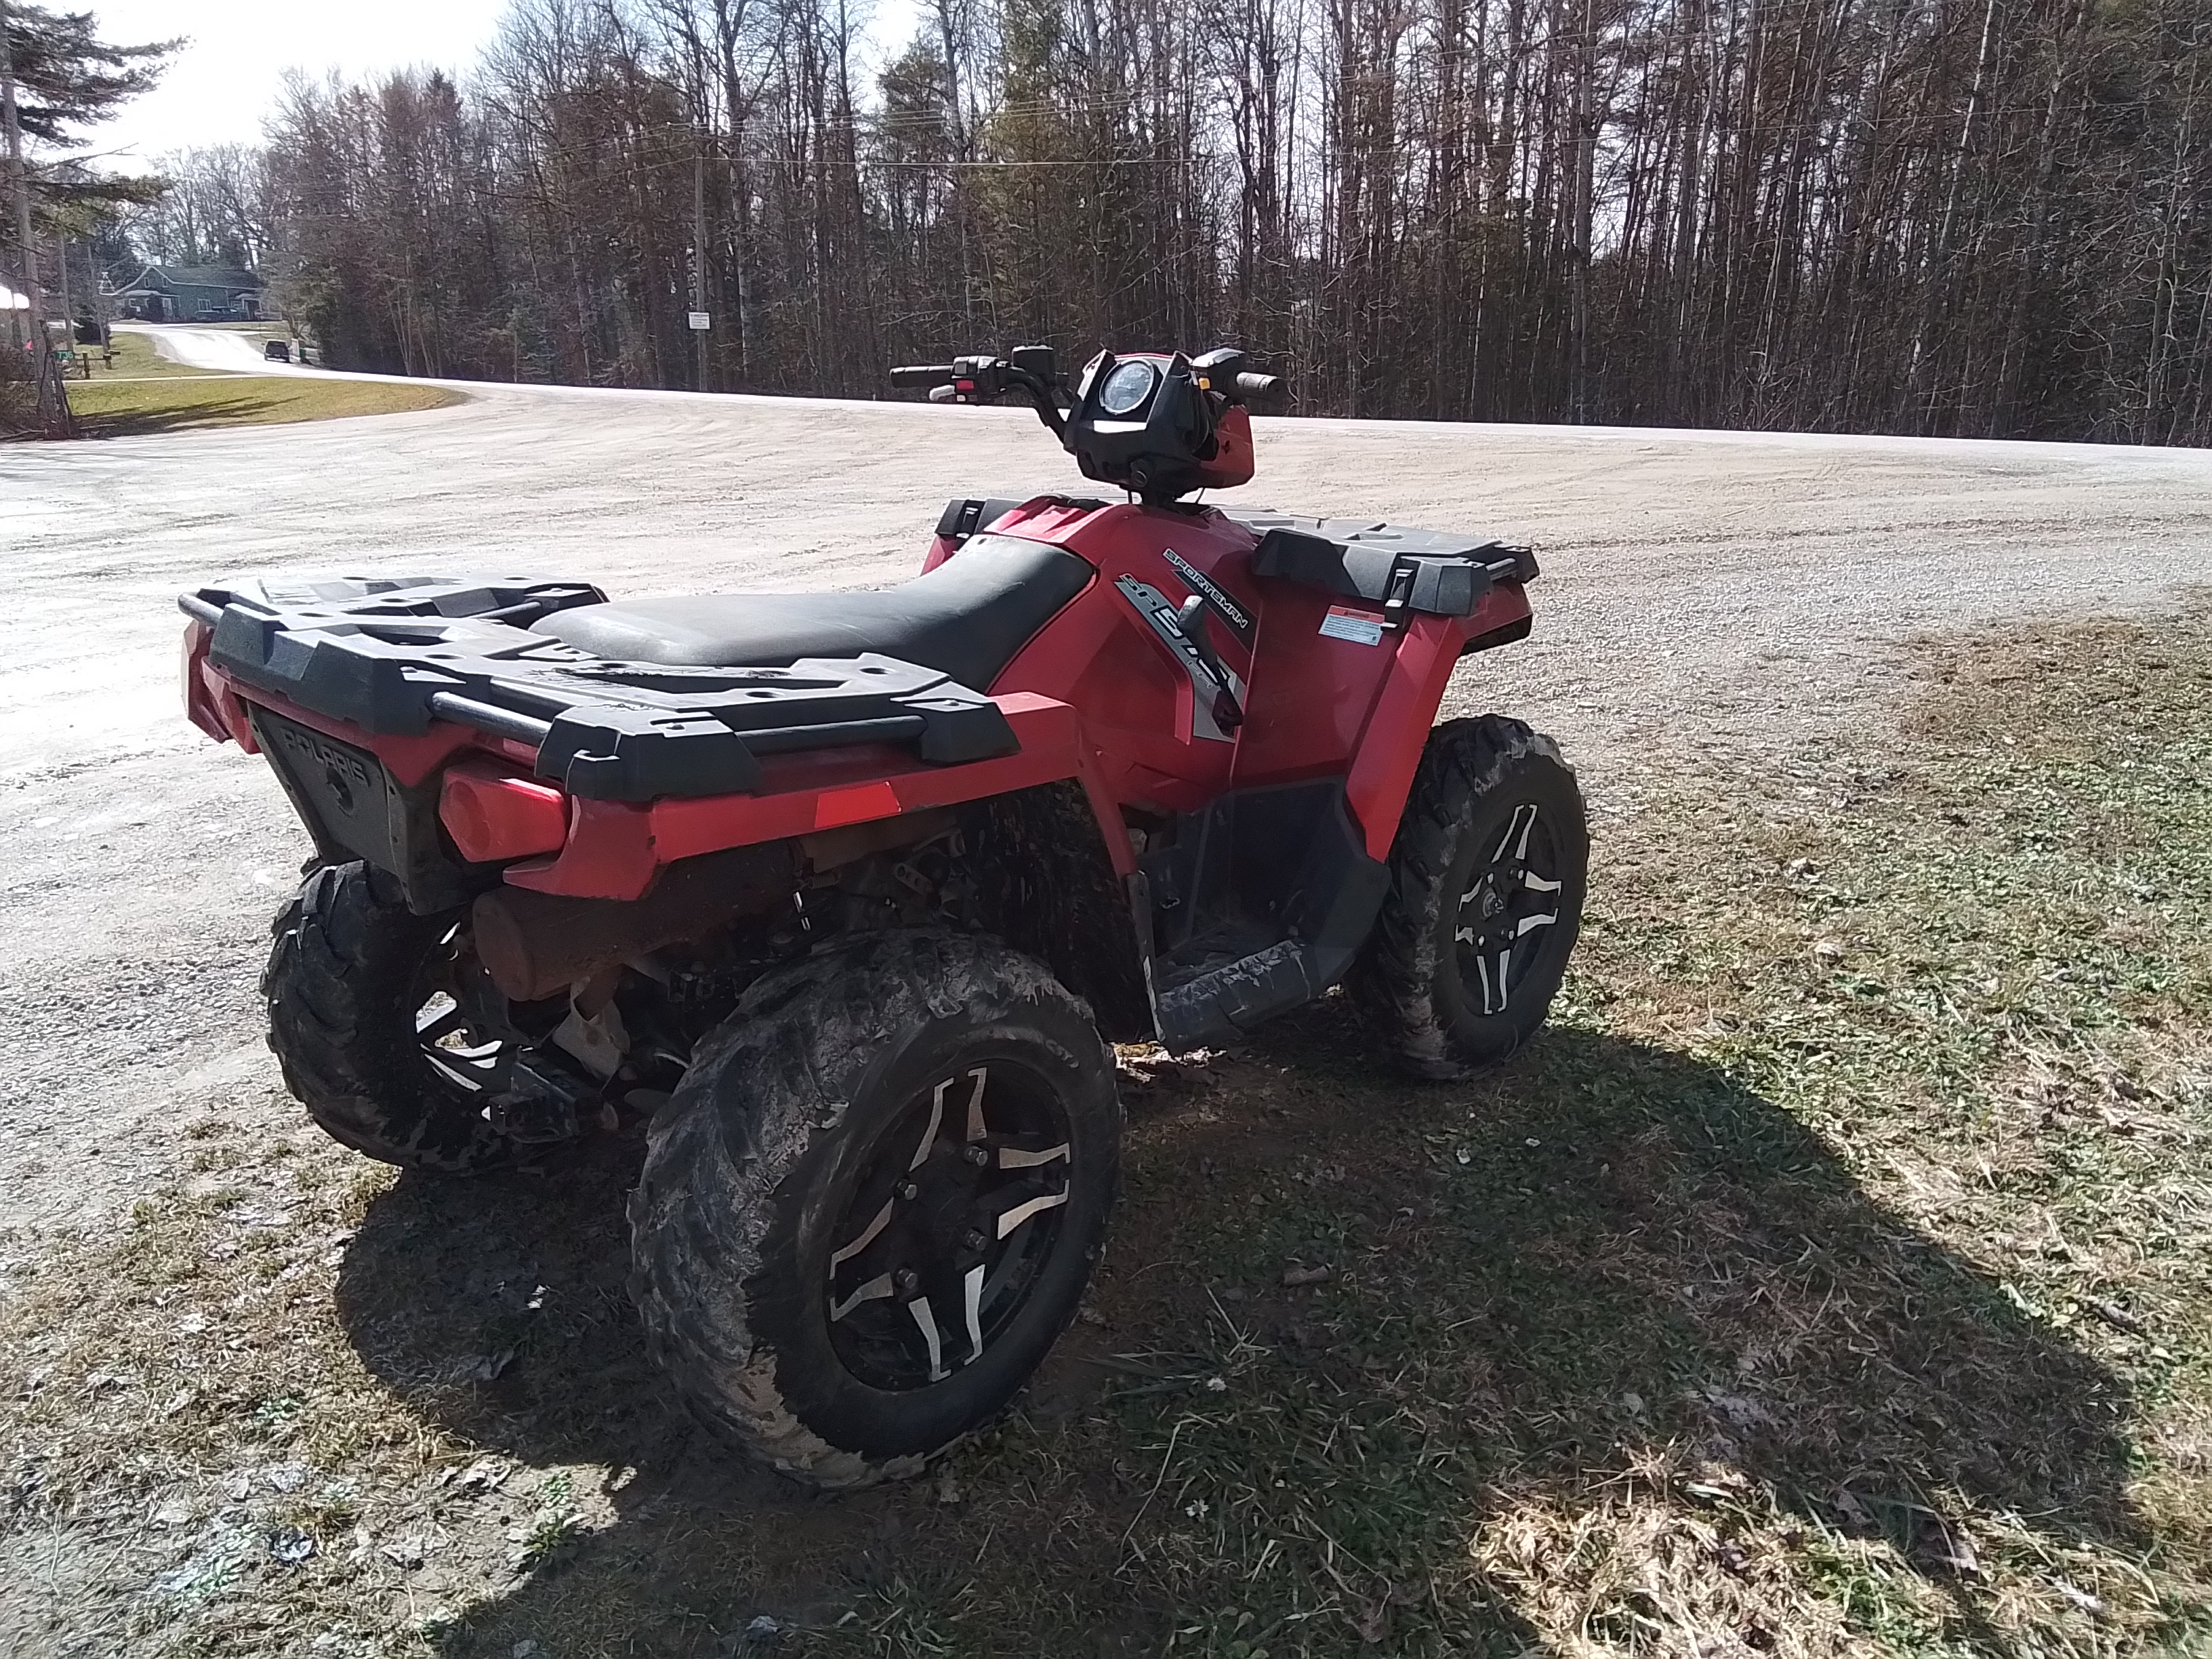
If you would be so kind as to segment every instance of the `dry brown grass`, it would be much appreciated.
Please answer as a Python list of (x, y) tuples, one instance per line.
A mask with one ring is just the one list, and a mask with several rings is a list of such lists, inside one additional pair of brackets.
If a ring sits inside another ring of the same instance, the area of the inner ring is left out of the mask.
[[(805, 1499), (731, 1465), (674, 1415), (641, 1360), (624, 1295), (619, 1200), (635, 1156), (465, 1187), (393, 1177), (310, 1139), (255, 1146), (219, 1121), (195, 1126), (190, 1169), (117, 1239), (9, 1244), (0, 1340), (14, 1492), (0, 1561), (0, 1623), (30, 1653), (710, 1655), (765, 1650), (751, 1620), (778, 1620), (785, 1652), (1029, 1654), (2095, 1655), (2212, 1653), (2212, 937), (2211, 629), (2202, 617), (1974, 636), (1922, 653), (1927, 693), (1905, 738), (1856, 753), (1778, 757), (1765, 773), (1595, 786), (1599, 864), (1587, 942), (1553, 1027), (1515, 1065), (1469, 1085), (1416, 1090), (1391, 1082), (1335, 1002), (1236, 1055), (1181, 1066), (1129, 1054), (1130, 1190), (1092, 1304), (1017, 1413), (920, 1482), (836, 1504)], [(1329, 1267), (1325, 1284), (1285, 1286), (1291, 1265)]]

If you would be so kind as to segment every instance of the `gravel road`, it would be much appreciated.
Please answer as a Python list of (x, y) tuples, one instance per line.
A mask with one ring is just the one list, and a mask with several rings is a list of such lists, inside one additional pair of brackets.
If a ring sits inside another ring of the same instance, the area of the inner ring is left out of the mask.
[[(877, 586), (911, 572), (945, 497), (1088, 488), (1026, 411), (473, 386), (464, 404), (398, 416), (0, 450), (0, 555), (25, 600), (0, 672), (0, 1217), (33, 1228), (94, 1220), (179, 1164), (179, 1127), (211, 1111), (288, 1131), (299, 1119), (276, 1086), (253, 995), (268, 919), (307, 849), (264, 764), (204, 742), (178, 712), (176, 591), (228, 574), (281, 567), (505, 571), (588, 577), (625, 596), (703, 588)], [(1238, 501), (1471, 530), (1535, 544), (1545, 565), (1534, 640), (1469, 666), (1453, 703), (1507, 708), (1558, 733), (1601, 800), (1614, 778), (1690, 748), (1730, 752), (1808, 740), (1880, 714), (1895, 678), (1880, 646), (1925, 629), (2006, 615), (2153, 608), (2212, 578), (2212, 453), (2134, 448), (1636, 430), (1261, 420), (1261, 479)], [(166, 355), (206, 368), (264, 368), (237, 335), (156, 330)]]

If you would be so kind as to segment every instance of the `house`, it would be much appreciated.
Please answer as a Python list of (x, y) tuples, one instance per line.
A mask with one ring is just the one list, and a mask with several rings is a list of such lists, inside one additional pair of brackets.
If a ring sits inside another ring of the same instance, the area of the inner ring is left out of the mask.
[(257, 320), (260, 315), (261, 277), (253, 271), (224, 267), (137, 264), (115, 267), (109, 273), (108, 301), (116, 315), (150, 321)]

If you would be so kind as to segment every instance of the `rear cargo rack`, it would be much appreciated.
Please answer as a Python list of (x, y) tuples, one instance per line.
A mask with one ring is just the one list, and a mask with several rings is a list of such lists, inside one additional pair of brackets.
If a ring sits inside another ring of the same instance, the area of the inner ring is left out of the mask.
[(520, 578), (338, 579), (274, 578), (182, 594), (179, 608), (210, 629), (209, 662), (241, 684), (373, 735), (421, 735), (439, 720), (532, 748), (537, 774), (584, 798), (629, 801), (757, 792), (763, 755), (868, 744), (905, 745), (926, 763), (951, 765), (1014, 752), (1020, 746), (999, 706), (939, 672), (881, 655), (802, 659), (783, 668), (674, 667), (608, 660), (528, 630), (528, 624), (562, 609), (604, 602), (604, 594), (587, 585)]

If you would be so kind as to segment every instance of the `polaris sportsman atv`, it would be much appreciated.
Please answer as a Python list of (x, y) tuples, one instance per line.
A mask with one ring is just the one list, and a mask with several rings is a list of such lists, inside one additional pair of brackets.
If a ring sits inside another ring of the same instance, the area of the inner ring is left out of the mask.
[(1249, 399), (1275, 389), (1237, 353), (1099, 355), (1069, 388), (1043, 347), (893, 373), (943, 402), (1026, 397), (1089, 477), (1125, 497), (953, 501), (917, 578), (879, 592), (709, 594), (619, 602), (584, 584), (522, 578), (268, 578), (185, 595), (186, 702), (198, 727), (269, 758), (318, 852), (278, 920), (263, 989), (286, 1083), (338, 1141), (401, 1167), (459, 1175), (500, 1170), (644, 1117), (649, 1149), (632, 1205), (636, 1296), (652, 1351), (698, 1413), (754, 1457), (830, 1489), (908, 1471), (1002, 1409), (1073, 1316), (1101, 1245), (1119, 1169), (1114, 1042), (1218, 1047), (1344, 983), (1415, 1073), (1444, 1078), (1512, 1054), (1544, 1018), (1577, 935), (1587, 836), (1577, 782), (1550, 741), (1496, 715), (1431, 726), (1456, 663), (1529, 633), (1528, 551), (1455, 533), (1194, 505), (1185, 496), (1253, 476)]

